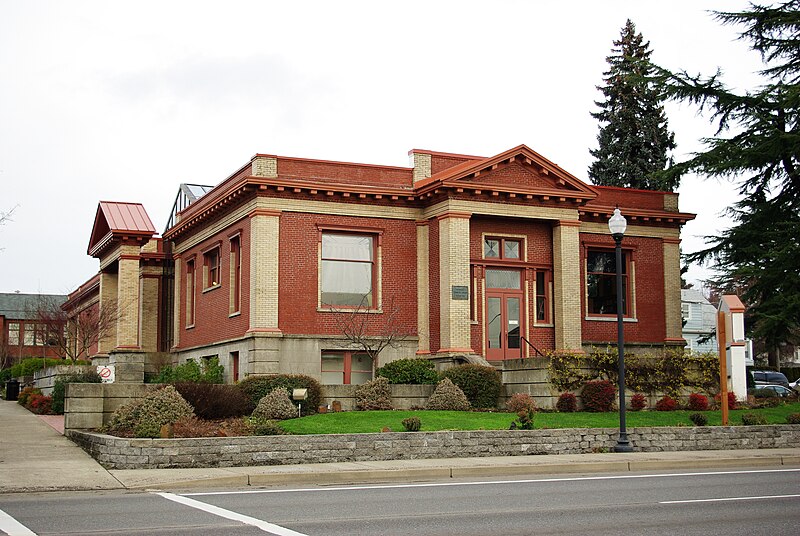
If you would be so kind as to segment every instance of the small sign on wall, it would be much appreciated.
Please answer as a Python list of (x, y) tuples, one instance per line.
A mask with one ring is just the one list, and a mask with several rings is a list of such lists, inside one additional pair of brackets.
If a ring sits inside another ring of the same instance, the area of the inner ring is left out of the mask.
[(102, 383), (114, 383), (115, 377), (115, 369), (113, 365), (103, 365), (101, 366), (97, 366), (97, 372), (100, 376), (102, 380)]
[(455, 285), (451, 287), (452, 299), (455, 300), (469, 300), (469, 290), (468, 286), (457, 286)]

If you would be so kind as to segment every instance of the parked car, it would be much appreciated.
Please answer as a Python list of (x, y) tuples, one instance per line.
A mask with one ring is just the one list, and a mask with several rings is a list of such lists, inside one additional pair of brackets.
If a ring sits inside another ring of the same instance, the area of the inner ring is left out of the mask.
[(759, 392), (770, 391), (772, 396), (781, 398), (792, 397), (797, 396), (795, 392), (788, 388), (784, 386), (776, 384), (768, 384), (764, 385), (760, 385), (756, 387), (755, 392)]
[(751, 371), (752, 377), (757, 388), (763, 385), (774, 384), (781, 385), (789, 389), (789, 383), (787, 377), (783, 374), (779, 372), (769, 371)]
[(795, 391), (800, 392), (800, 378), (799, 378), (793, 382), (790, 382), (789, 387)]

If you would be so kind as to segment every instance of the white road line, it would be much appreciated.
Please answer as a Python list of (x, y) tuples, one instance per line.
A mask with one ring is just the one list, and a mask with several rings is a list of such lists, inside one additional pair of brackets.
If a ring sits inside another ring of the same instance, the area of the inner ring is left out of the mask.
[(677, 473), (628, 475), (550, 478), (460, 482), (450, 482), (403, 484), (370, 485), (354, 486), (283, 489), (267, 489), (187, 493), (182, 496), (236, 495), (241, 494), (288, 493), (338, 491), (370, 490), (377, 489), (396, 489), (434, 487), (493, 485), (529, 483), (537, 483), (560, 482), (610, 480), (656, 478), (666, 478), (700, 476), (768, 473), (787, 472), (798, 472), (800, 469), (768, 469), (766, 470), (747, 470), (687, 473)]
[(0, 530), (9, 536), (37, 536), (35, 533), (20, 523), (4, 511), (0, 509)]
[(719, 502), (734, 501), (757, 500), (771, 499), (788, 498), (795, 498), (800, 497), (800, 494), (791, 494), (789, 495), (756, 496), (748, 497), (713, 498), (709, 499), (681, 500), (671, 501), (663, 501), (658, 504), (677, 504), (696, 503)]
[(254, 526), (266, 532), (279, 536), (307, 536), (303, 534), (271, 523), (225, 509), (182, 496), (164, 492), (156, 493), (169, 500), (213, 514), (221, 517)]

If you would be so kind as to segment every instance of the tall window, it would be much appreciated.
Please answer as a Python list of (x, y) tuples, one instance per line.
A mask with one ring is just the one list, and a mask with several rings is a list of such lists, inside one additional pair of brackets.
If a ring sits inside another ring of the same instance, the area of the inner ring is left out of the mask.
[(521, 240), (515, 239), (493, 238), (484, 238), (484, 258), (491, 258), (517, 260), (521, 259)]
[(194, 259), (187, 261), (186, 280), (186, 323), (187, 327), (194, 325), (195, 305), (195, 262)]
[(229, 314), (240, 312), (241, 288), (241, 248), (240, 237), (237, 236), (230, 239), (230, 255), (229, 259), (230, 267), (230, 299)]
[(373, 375), (372, 360), (368, 354), (343, 351), (327, 352), (322, 353), (321, 371), (322, 383), (328, 385), (336, 385), (349, 384), (358, 385), (366, 383), (371, 380)]
[(375, 237), (371, 235), (324, 232), (322, 236), (321, 287), (321, 303), (327, 305), (351, 307), (372, 307), (374, 303), (375, 257)]
[(24, 325), (24, 346), (36, 346), (36, 341), (35, 324), (31, 322), (26, 322)]
[(549, 293), (550, 273), (543, 271), (536, 271), (536, 321), (540, 323), (545, 323), (549, 322), (549, 311), (550, 307), (549, 302)]
[(220, 252), (219, 248), (214, 248), (204, 254), (204, 289), (208, 289), (220, 285)]
[[(587, 255), (587, 283), (588, 313), (598, 315), (617, 314), (616, 271), (616, 260), (614, 251), (590, 251)], [(623, 250), (622, 255), (623, 304), (623, 314), (628, 314), (628, 291), (627, 254)]]
[(20, 323), (8, 323), (8, 336), (7, 340), (9, 346), (18, 346), (20, 342)]

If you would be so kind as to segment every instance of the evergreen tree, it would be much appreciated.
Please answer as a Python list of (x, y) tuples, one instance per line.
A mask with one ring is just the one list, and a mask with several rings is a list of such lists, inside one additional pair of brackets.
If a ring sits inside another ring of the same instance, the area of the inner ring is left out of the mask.
[(749, 309), (751, 335), (766, 344), (771, 366), (779, 367), (779, 344), (800, 342), (800, 38), (800, 0), (789, 0), (773, 7), (751, 4), (747, 11), (714, 13), (723, 24), (744, 25), (740, 38), (749, 41), (752, 49), (760, 53), (766, 66), (760, 73), (766, 81), (763, 85), (741, 94), (729, 90), (721, 81), (719, 72), (708, 78), (658, 69), (655, 79), (672, 98), (690, 102), (711, 113), (711, 121), (718, 127), (715, 136), (704, 140), (705, 150), (668, 170), (667, 175), (694, 171), (710, 177), (731, 178), (737, 181), (741, 199), (727, 210), (735, 225), (717, 236), (707, 237), (708, 248), (689, 255), (688, 260), (694, 262), (709, 262), (720, 274), (710, 282), (720, 289), (744, 289), (741, 296)]
[(628, 19), (619, 39), (613, 43), (612, 55), (606, 58), (610, 69), (603, 73), (605, 85), (596, 87), (603, 93), (604, 101), (595, 103), (601, 110), (590, 115), (601, 123), (598, 138), (599, 148), (590, 152), (596, 159), (589, 168), (589, 176), (597, 185), (630, 187), (641, 189), (673, 191), (678, 187), (680, 177), (676, 175), (662, 176), (657, 174), (671, 162), (667, 154), (675, 148), (674, 134), (668, 130), (668, 122), (664, 111), (662, 94), (649, 77), (654, 70), (650, 60), (652, 52), (640, 33), (636, 33), (635, 25)]

